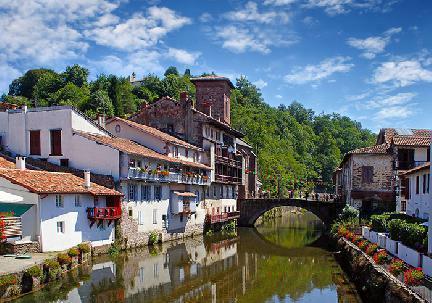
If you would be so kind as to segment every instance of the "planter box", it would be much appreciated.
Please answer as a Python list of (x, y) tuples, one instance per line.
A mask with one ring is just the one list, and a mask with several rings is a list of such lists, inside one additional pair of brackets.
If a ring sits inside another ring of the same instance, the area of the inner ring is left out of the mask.
[(399, 243), (398, 248), (398, 257), (403, 260), (410, 265), (416, 267), (420, 267), (421, 263), (421, 253), (420, 253), (413, 249), (406, 246), (401, 243)]
[(367, 239), (369, 240), (369, 238), (370, 228), (365, 226), (362, 226), (362, 236)]
[(422, 258), (422, 268), (424, 273), (430, 277), (432, 277), (432, 258), (429, 257), (425, 255), (423, 255)]
[(379, 247), (383, 248), (387, 248), (386, 247), (387, 234), (385, 233), (378, 233), (378, 243), (377, 243)]
[(386, 247), (385, 247), (388, 252), (395, 256), (399, 255), (398, 254), (398, 247), (400, 243), (400, 241), (396, 241), (391, 239), (392, 238), (387, 237), (386, 242)]
[(369, 234), (369, 241), (371, 241), (373, 243), (378, 243), (378, 233), (374, 231), (370, 231)]

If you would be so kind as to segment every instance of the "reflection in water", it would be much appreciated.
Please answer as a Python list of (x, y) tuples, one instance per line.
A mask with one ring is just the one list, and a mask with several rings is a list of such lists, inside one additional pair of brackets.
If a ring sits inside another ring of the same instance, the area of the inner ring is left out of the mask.
[[(309, 217), (290, 216), (275, 219), (262, 225), (256, 229), (239, 229), (237, 238), (225, 239), (219, 235), (209, 239), (201, 237), (161, 245), (155, 250), (143, 249), (125, 253), (113, 262), (106, 257), (97, 259), (90, 269), (84, 268), (70, 275), (69, 282), (50, 285), (41, 291), (21, 298), (17, 302), (51, 302), (55, 301), (90, 302), (240, 302), (360, 302), (354, 289), (346, 280), (341, 270), (331, 254), (323, 248), (315, 247), (320, 233), (317, 223)], [(303, 246), (313, 242), (312, 246)]]

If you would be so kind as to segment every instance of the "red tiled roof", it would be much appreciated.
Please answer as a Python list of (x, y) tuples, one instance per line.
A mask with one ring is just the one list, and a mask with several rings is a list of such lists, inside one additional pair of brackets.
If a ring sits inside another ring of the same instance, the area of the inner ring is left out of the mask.
[(129, 126), (139, 130), (152, 135), (166, 142), (169, 142), (173, 144), (193, 149), (200, 150), (200, 148), (182, 140), (170, 135), (155, 128), (135, 122), (117, 117), (114, 117), (107, 121), (107, 125), (116, 121), (120, 121), (125, 123), (129, 125)]
[(399, 146), (428, 146), (428, 148), (431, 144), (431, 137), (429, 136), (419, 137), (421, 136), (394, 136), (393, 139), (393, 144)]
[(409, 170), (405, 171), (404, 174), (405, 175), (409, 175), (418, 171), (425, 170), (430, 170), (430, 162), (428, 162), (424, 163), (424, 164)]
[(349, 152), (347, 153), (350, 154), (383, 154), (387, 153), (388, 149), (388, 145), (386, 144), (379, 144), (381, 145), (377, 145), (361, 148), (356, 149)]
[(127, 139), (116, 137), (112, 137), (78, 131), (75, 130), (74, 133), (79, 135), (83, 137), (96, 142), (100, 144), (108, 146), (123, 152), (129, 154), (156, 159), (167, 162), (172, 163), (181, 164), (187, 166), (204, 169), (211, 169), (209, 166), (199, 163), (190, 162), (181, 160), (176, 158), (169, 157), (152, 150)]
[(104, 187), (94, 183), (93, 182), (89, 188), (84, 187), (84, 179), (68, 173), (61, 173), (33, 170), (3, 169), (0, 169), (0, 177), (4, 178), (15, 184), (19, 185), (28, 189), (29, 191), (40, 194), (59, 193), (73, 193), (90, 194), (96, 196), (120, 196), (123, 194), (115, 190)]
[(190, 80), (192, 83), (202, 81), (227, 81), (231, 88), (234, 88), (234, 86), (229, 78), (221, 76), (215, 75), (207, 75), (209, 76), (196, 77), (190, 78)]
[(5, 168), (12, 169), (16, 167), (15, 163), (8, 160), (5, 157), (1, 156), (0, 157), (0, 168)]
[[(392, 128), (386, 128), (381, 129), (379, 137), (378, 135), (378, 140), (380, 140), (388, 144), (391, 144), (392, 140), (396, 137), (411, 138), (431, 138), (432, 136), (432, 130), (422, 129), (408, 129), (405, 131), (409, 131), (413, 134), (411, 135), (398, 134), (398, 129)], [(407, 144), (410, 145), (416, 145), (414, 144)], [(414, 139), (414, 143), (416, 140), (418, 139)]]

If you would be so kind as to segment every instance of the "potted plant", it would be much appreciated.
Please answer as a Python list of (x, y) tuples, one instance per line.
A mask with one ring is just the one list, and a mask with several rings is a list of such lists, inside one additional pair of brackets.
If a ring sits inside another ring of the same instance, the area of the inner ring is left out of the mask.
[(44, 261), (43, 268), (46, 282), (47, 281), (53, 281), (57, 279), (60, 275), (61, 271), (61, 267), (59, 262), (55, 260), (51, 259), (48, 259)]
[(80, 252), (79, 258), (79, 262), (82, 263), (87, 262), (88, 260), (89, 254), (91, 251), (91, 246), (87, 243), (81, 243), (77, 245)]
[(57, 256), (57, 260), (61, 267), (63, 272), (68, 270), (70, 267), (72, 260), (70, 256), (68, 254), (64, 253), (59, 253)]
[(23, 278), (23, 290), (24, 292), (28, 292), (37, 289), (41, 285), (43, 277), (43, 271), (39, 265), (34, 265), (26, 270), (24, 273)]
[(0, 298), (7, 298), (15, 296), (19, 294), (20, 290), (17, 277), (13, 274), (6, 274), (8, 275), (1, 276), (0, 279)]
[(378, 245), (374, 243), (372, 243), (368, 245), (365, 252), (366, 252), (367, 255), (372, 256), (374, 255), (378, 248)]
[(389, 257), (386, 251), (384, 250), (380, 250), (374, 254), (373, 259), (376, 264), (386, 264), (388, 262), (389, 258)]
[(71, 259), (71, 266), (72, 268), (77, 266), (78, 264), (78, 260), (80, 253), (79, 249), (77, 247), (73, 247), (68, 250), (67, 254)]
[(397, 277), (398, 276), (404, 271), (405, 265), (403, 261), (399, 259), (396, 258), (391, 261), (389, 269), (390, 273)]
[(423, 280), (425, 277), (425, 276), (421, 268), (410, 268), (404, 272), (404, 283), (410, 286), (412, 286), (421, 285)]

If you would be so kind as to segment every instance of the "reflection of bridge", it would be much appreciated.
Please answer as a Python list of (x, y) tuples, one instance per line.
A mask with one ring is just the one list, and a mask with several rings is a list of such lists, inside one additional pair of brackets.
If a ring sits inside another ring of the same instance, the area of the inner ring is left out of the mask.
[(325, 225), (329, 226), (337, 217), (337, 216), (342, 210), (346, 203), (336, 202), (331, 202), (297, 199), (239, 199), (237, 203), (237, 208), (240, 213), (240, 217), (238, 221), (239, 226), (253, 226), (256, 220), (265, 212), (275, 207), (284, 206), (288, 206), (299, 207), (311, 212), (317, 216)]

